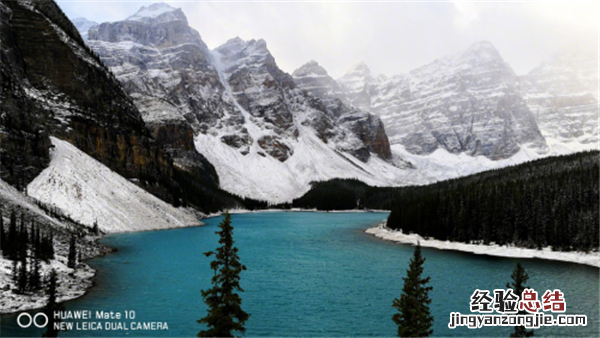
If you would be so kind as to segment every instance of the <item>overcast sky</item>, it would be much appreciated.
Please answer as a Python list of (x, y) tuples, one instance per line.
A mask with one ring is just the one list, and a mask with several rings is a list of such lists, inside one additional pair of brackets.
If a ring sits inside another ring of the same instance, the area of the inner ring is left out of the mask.
[[(392, 75), (406, 72), (446, 55), (460, 52), (475, 42), (485, 40), (492, 42), (517, 74), (524, 74), (558, 51), (576, 44), (598, 52), (598, 32), (600, 12), (600, 1), (529, 2), (475, 2), (459, 1), (437, 2), (343, 2), (211, 1), (161, 1), (183, 10), (191, 26), (198, 30), (208, 47), (212, 49), (237, 36), (243, 39), (264, 39), (280, 68), (290, 73), (311, 59), (317, 61), (335, 78), (339, 78), (353, 65), (363, 60), (374, 74)], [(136, 12), (139, 8), (159, 1), (119, 1), (57, 0), (58, 4), (71, 19), (81, 17), (100, 22), (123, 20)]]

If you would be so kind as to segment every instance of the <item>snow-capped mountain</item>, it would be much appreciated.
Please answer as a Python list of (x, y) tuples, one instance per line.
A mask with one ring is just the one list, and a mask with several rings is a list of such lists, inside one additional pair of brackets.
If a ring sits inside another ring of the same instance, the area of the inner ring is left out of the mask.
[(369, 109), (379, 115), (383, 121), (391, 143), (401, 145), (408, 151), (415, 154), (429, 154), (440, 148), (454, 154), (465, 153), (473, 156), (482, 155), (492, 159), (510, 158), (524, 146), (541, 153), (547, 152), (547, 147), (534, 118), (519, 92), (517, 77), (490, 42), (480, 42), (473, 45), (465, 52), (445, 57), (403, 75), (395, 76), (382, 81), (372, 76), (364, 64), (360, 64), (342, 78), (348, 96), (359, 105)]
[(387, 79), (384, 75), (373, 76), (367, 65), (362, 61), (351, 67), (351, 69), (346, 74), (337, 80), (344, 93), (344, 99), (348, 101), (351, 104), (361, 109), (369, 111), (372, 109), (373, 99), (377, 94), (379, 85)]
[(325, 98), (338, 98), (347, 103), (345, 96), (345, 92), (338, 83), (338, 82), (328, 75), (327, 71), (315, 61), (311, 59), (311, 61), (303, 65), (292, 73), (295, 82), (299, 88), (306, 90), (309, 95)]
[(562, 146), (576, 150), (597, 148), (598, 142), (598, 88), (597, 57), (596, 53), (586, 53), (579, 49), (561, 52), (520, 78), (523, 95), (530, 109), (534, 114), (541, 130), (546, 138), (557, 146)]
[[(276, 202), (288, 201), (308, 190), (311, 181), (335, 178), (358, 178), (374, 185), (404, 184), (412, 181), (404, 178), (411, 169), (399, 159), (392, 157), (383, 125), (377, 117), (346, 106), (337, 99), (324, 99), (310, 95), (296, 85), (293, 77), (279, 69), (264, 40), (244, 40), (234, 38), (210, 52), (197, 32), (190, 28), (182, 11), (165, 4), (156, 4), (142, 9), (126, 20), (102, 24), (90, 30), (88, 43), (107, 65), (134, 99), (146, 123), (161, 142), (169, 144), (175, 162), (182, 166), (194, 162), (189, 142), (193, 135), (195, 149), (214, 165), (222, 188), (236, 194)], [(182, 138), (169, 133), (174, 129), (186, 136)]]
[(330, 77), (325, 69), (319, 65), (316, 61), (312, 60), (292, 73), (298, 88), (305, 90), (309, 95), (321, 98), (324, 103), (336, 111), (337, 123), (345, 126), (354, 132), (369, 148), (365, 150), (365, 154), (356, 153), (355, 156), (366, 161), (369, 155), (368, 151), (377, 153), (381, 158), (388, 159), (392, 158), (389, 142), (384, 126), (380, 118), (366, 111), (358, 109), (351, 104), (343, 90), (334, 79)]
[[(20, 191), (25, 191), (28, 184), (37, 179), (51, 164), (50, 152), (52, 136), (66, 141), (122, 177), (124, 181), (135, 183), (152, 194), (169, 203), (186, 203), (182, 185), (187, 179), (176, 176), (172, 160), (166, 153), (162, 145), (152, 138), (138, 110), (129, 96), (103, 63), (92, 53), (74, 26), (53, 1), (31, 0), (20, 0), (0, 3), (0, 38), (2, 42), (0, 69), (0, 109), (2, 117), (0, 121), (0, 155), (0, 178)], [(46, 202), (66, 216), (75, 215), (77, 211), (58, 203), (58, 190), (51, 187), (52, 182), (44, 181), (35, 186), (37, 191), (47, 191)], [(96, 182), (79, 197), (88, 201), (92, 207), (97, 196), (92, 188), (100, 189), (102, 182)], [(154, 204), (157, 213), (169, 204)], [(71, 176), (81, 178), (76, 171)], [(84, 169), (75, 165), (74, 169)], [(120, 231), (128, 231), (124, 226)]]
[(98, 25), (98, 23), (94, 21), (89, 20), (85, 18), (76, 18), (72, 20), (72, 22), (80, 33), (84, 41), (87, 41), (89, 29)]

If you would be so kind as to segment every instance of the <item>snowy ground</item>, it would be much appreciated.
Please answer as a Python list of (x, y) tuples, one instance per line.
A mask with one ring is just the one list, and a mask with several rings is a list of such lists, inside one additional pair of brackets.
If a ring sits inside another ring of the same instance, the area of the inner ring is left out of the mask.
[(67, 142), (51, 137), (54, 148), (50, 165), (28, 185), (27, 190), (29, 195), (45, 203), (56, 207), (76, 221), (91, 228), (96, 221), (100, 230), (108, 233), (163, 229), (180, 227), (201, 225), (196, 214), (188, 210), (174, 207), (150, 194), (97, 161)]
[(396, 144), (391, 146), (392, 151), (395, 155), (412, 163), (415, 167), (415, 174), (420, 174), (417, 179), (422, 178), (420, 184), (424, 184), (466, 176), (484, 171), (516, 165), (526, 162), (550, 156), (564, 155), (586, 150), (599, 150), (598, 145), (594, 144), (583, 144), (576, 142), (568, 143), (560, 142), (548, 138), (549, 152), (541, 155), (535, 151), (524, 146), (516, 154), (509, 158), (494, 161), (483, 156), (470, 156), (464, 153), (458, 154), (452, 154), (441, 148), (428, 155), (416, 155), (406, 151), (402, 145)]
[(328, 145), (317, 139), (307, 127), (299, 126), (301, 131), (298, 140), (289, 140), (294, 150), (294, 154), (283, 163), (270, 156), (263, 157), (258, 154), (258, 150), (242, 157), (237, 150), (228, 146), (215, 137), (208, 135), (200, 134), (196, 136), (195, 142), (197, 150), (205, 156), (214, 166), (219, 176), (222, 189), (238, 195), (276, 203), (289, 202), (295, 198), (300, 197), (310, 189), (310, 181), (324, 181), (335, 178), (355, 178), (374, 186), (399, 185), (403, 182), (417, 183), (407, 178), (413, 170), (398, 168), (374, 156), (369, 159), (368, 163), (361, 162), (350, 155), (342, 156)]
[(600, 252), (589, 253), (575, 252), (561, 252), (551, 251), (549, 247), (542, 250), (520, 248), (511, 246), (487, 245), (470, 244), (436, 240), (426, 239), (416, 234), (405, 234), (400, 231), (391, 230), (386, 227), (385, 222), (377, 226), (366, 230), (365, 232), (379, 238), (395, 242), (416, 245), (418, 241), (422, 247), (428, 247), (443, 250), (452, 250), (492, 256), (516, 258), (536, 258), (576, 263), (588, 265), (596, 267), (600, 267)]
[(411, 163), (415, 168), (398, 168), (372, 155), (367, 163), (361, 162), (348, 155), (343, 157), (333, 149), (316, 139), (309, 130), (303, 131), (304, 126), (299, 126), (301, 132), (298, 140), (292, 142), (295, 153), (283, 163), (269, 156), (262, 157), (253, 152), (245, 156), (240, 156), (237, 150), (225, 145), (217, 137), (201, 134), (195, 137), (196, 147), (215, 167), (221, 182), (221, 188), (238, 195), (278, 203), (288, 202), (305, 194), (310, 188), (310, 181), (325, 181), (336, 178), (354, 178), (372, 186), (394, 186), (423, 185), (473, 174), (489, 170), (515, 165), (549, 156), (562, 155), (584, 150), (598, 149), (598, 145), (577, 143), (567, 144), (548, 140), (550, 150), (545, 154), (540, 154), (526, 146), (510, 158), (495, 161), (482, 156), (473, 157), (464, 153), (452, 154), (440, 148), (428, 155), (416, 155), (406, 151), (402, 145), (392, 145), (391, 149), (394, 157)]
[[(51, 260), (49, 264), (42, 262), (42, 277), (45, 282), (52, 268), (57, 271), (58, 280), (57, 301), (61, 302), (77, 298), (83, 296), (88, 288), (92, 286), (92, 279), (95, 275), (95, 271), (85, 264), (79, 264), (76, 269), (71, 269), (66, 266), (66, 258), (62, 256), (55, 260)], [(12, 277), (12, 261), (0, 257), (0, 313), (10, 313), (23, 311), (42, 307), (46, 305), (47, 297), (42, 290), (35, 293), (17, 294), (12, 291), (15, 287)]]

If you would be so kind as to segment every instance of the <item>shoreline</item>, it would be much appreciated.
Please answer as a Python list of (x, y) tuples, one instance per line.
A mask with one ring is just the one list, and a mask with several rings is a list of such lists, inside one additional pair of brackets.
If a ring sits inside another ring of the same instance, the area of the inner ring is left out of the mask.
[(549, 248), (545, 248), (541, 250), (523, 248), (505, 245), (501, 246), (494, 244), (489, 245), (477, 244), (471, 244), (431, 239), (425, 239), (417, 234), (405, 234), (400, 230), (392, 230), (386, 227), (386, 221), (374, 227), (368, 228), (364, 232), (380, 239), (397, 243), (415, 245), (419, 242), (421, 246), (441, 250), (448, 250), (464, 252), (480, 255), (484, 255), (509, 258), (532, 258), (559, 261), (586, 265), (598, 268), (600, 268), (600, 252), (587, 253), (581, 252), (569, 252), (553, 251)]
[[(229, 214), (239, 214), (262, 213), (287, 212), (303, 212), (326, 213), (390, 213), (390, 210), (376, 209), (357, 209), (335, 210), (329, 210), (331, 211), (314, 209), (290, 208), (292, 209), (261, 209), (257, 210), (239, 209), (235, 209), (229, 210)], [(204, 216), (202, 219), (206, 219), (221, 216), (225, 213), (223, 212), (219, 212), (215, 213), (212, 213)]]
[[(76, 268), (72, 269), (67, 267), (66, 262), (67, 258), (57, 253), (55, 259), (51, 260), (50, 263), (41, 262), (42, 268), (42, 277), (48, 276), (50, 268), (54, 268), (57, 272), (59, 286), (57, 290), (57, 301), (62, 303), (80, 298), (88, 294), (89, 290), (96, 285), (96, 280), (98, 271), (90, 266), (87, 262), (94, 259), (118, 252), (118, 248), (109, 247), (98, 242), (107, 236), (115, 234), (123, 234), (197, 227), (201, 227), (206, 224), (198, 220), (198, 223), (177, 227), (135, 230), (131, 231), (125, 231), (105, 232), (90, 239), (91, 248), (92, 253), (88, 253), (83, 261), (78, 263)], [(0, 282), (4, 289), (0, 289), (0, 295), (2, 295), (2, 301), (0, 301), (0, 315), (7, 315), (44, 308), (46, 305), (47, 297), (43, 289), (33, 293), (17, 294), (12, 292), (12, 281), (6, 278), (7, 274), (11, 271), (12, 262), (0, 256)]]
[[(61, 303), (79, 298), (87, 294), (87, 291), (95, 285), (96, 270), (85, 263), (79, 263), (75, 269), (68, 268), (62, 259), (55, 259), (48, 263), (42, 263), (43, 276), (48, 275), (51, 268), (54, 268), (57, 272), (59, 285), (57, 289), (57, 302)], [(35, 293), (17, 294), (12, 292), (12, 288), (2, 290), (2, 302), (0, 305), (0, 314), (7, 315), (14, 314), (20, 312), (44, 308), (46, 306), (47, 296), (43, 289)], [(4, 269), (12, 264), (9, 260), (2, 258), (0, 261), (0, 266)]]

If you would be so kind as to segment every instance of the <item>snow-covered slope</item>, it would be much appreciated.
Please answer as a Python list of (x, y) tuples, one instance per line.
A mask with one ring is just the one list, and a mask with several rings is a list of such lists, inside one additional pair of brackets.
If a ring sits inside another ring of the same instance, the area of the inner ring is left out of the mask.
[(50, 164), (27, 188), (29, 195), (49, 205), (55, 206), (76, 221), (90, 227), (97, 221), (99, 229), (105, 232), (122, 232), (161, 229), (199, 225), (201, 224), (194, 214), (185, 210), (176, 208), (162, 201), (145, 191), (79, 150), (67, 142), (55, 138), (51, 138), (54, 147)]
[(257, 152), (251, 152), (246, 156), (239, 156), (237, 151), (220, 142), (217, 138), (201, 134), (197, 136), (196, 141), (198, 147), (215, 167), (219, 175), (222, 189), (234, 192), (242, 196), (248, 196), (276, 203), (281, 202), (287, 202), (302, 195), (309, 190), (311, 181), (322, 181), (335, 178), (355, 178), (372, 185), (381, 186), (415, 184), (432, 181), (432, 178), (423, 177), (410, 168), (401, 169), (375, 156), (370, 157), (366, 164), (350, 155), (344, 154), (324, 143), (309, 131), (305, 132), (307, 128), (299, 124), (300, 134), (296, 140), (290, 141), (290, 145), (295, 149), (294, 155), (284, 162)]
[(0, 178), (0, 204), (5, 215), (10, 210), (22, 210), (26, 213), (27, 217), (34, 220), (39, 223), (58, 228), (65, 227), (65, 225), (50, 217), (38, 206), (33, 198), (29, 197), (18, 191)]
[(165, 3), (155, 3), (148, 6), (149, 7), (144, 6), (140, 8), (137, 13), (127, 18), (127, 20), (137, 20), (142, 21), (154, 19), (160, 16), (166, 20), (170, 20), (174, 12), (178, 10)]

